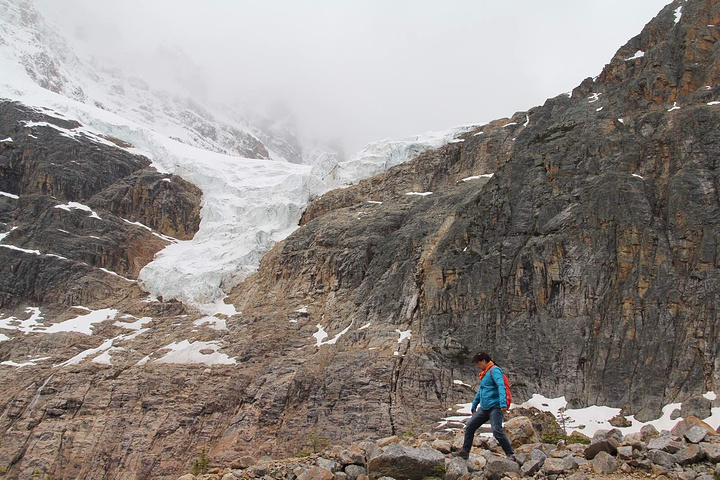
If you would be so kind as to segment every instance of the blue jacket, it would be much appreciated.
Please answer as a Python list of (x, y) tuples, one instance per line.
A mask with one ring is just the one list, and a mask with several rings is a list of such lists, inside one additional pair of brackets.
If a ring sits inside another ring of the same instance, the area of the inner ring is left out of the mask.
[(501, 369), (497, 366), (492, 366), (489, 371), (485, 374), (480, 382), (478, 390), (472, 404), (473, 412), (479, 404), (483, 410), (490, 410), (494, 408), (507, 408), (505, 385)]

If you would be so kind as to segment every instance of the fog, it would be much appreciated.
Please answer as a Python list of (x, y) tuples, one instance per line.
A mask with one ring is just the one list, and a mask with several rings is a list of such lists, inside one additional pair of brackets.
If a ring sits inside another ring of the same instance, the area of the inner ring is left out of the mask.
[(400, 137), (472, 122), (485, 122), (542, 104), (546, 98), (571, 90), (587, 77), (597, 75), (617, 50), (659, 12), (667, 0), (519, 0), (515, 2), (475, 0), (361, 0), (352, 1), (338, 0), (204, 0), (35, 0), (39, 10), (64, 31), (74, 47), (166, 87), (179, 85), (203, 101), (236, 102), (262, 109), (282, 104), (293, 112), (303, 133), (309, 137), (341, 139), (348, 154), (357, 151), (370, 141)]

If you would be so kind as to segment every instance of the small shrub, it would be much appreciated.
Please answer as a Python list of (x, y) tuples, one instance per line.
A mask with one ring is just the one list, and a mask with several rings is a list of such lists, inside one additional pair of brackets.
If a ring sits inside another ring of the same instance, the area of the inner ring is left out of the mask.
[(571, 436), (554, 434), (543, 434), (541, 440), (542, 443), (551, 444), (557, 444), (560, 440), (564, 441), (568, 444), (589, 444), (592, 442), (589, 438), (572, 435)]
[(210, 463), (205, 449), (203, 449), (198, 457), (195, 461), (192, 468), (191, 473), (196, 476), (200, 474), (205, 474), (209, 469)]
[(439, 463), (435, 465), (431, 471), (433, 477), (443, 479), (446, 473), (446, 466), (443, 464)]

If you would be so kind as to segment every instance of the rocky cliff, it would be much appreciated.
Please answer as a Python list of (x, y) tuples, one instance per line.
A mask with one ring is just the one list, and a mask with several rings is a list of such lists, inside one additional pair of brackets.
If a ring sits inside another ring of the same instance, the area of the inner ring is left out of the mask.
[[(713, 0), (674, 1), (616, 54), (599, 76), (539, 106), (466, 133), (459, 140), (353, 186), (324, 195), (309, 205), (299, 229), (265, 256), (258, 271), (228, 297), (240, 314), (205, 318), (176, 303), (134, 301), (142, 294), (134, 283), (123, 288), (115, 275), (94, 283), (99, 266), (132, 279), (158, 237), (127, 222), (140, 222), (164, 235), (191, 236), (195, 224), (193, 190), (147, 171), (144, 158), (123, 155), (119, 163), (94, 165), (93, 154), (56, 160), (51, 174), (33, 166), (33, 149), (21, 145), (49, 127), (10, 124), (12, 141), (3, 143), (0, 209), (9, 245), (42, 254), (27, 254), (37, 266), (10, 257), (1, 264), (5, 305), (21, 307), (53, 303), (98, 308), (118, 291), (123, 299), (108, 320), (95, 323), (91, 335), (68, 331), (57, 337), (32, 328), (0, 344), (0, 360), (28, 366), (0, 370), (6, 383), (0, 405), (0, 429), (5, 432), (0, 457), (10, 479), (38, 470), (59, 478), (133, 475), (137, 478), (167, 478), (189, 467), (201, 447), (218, 463), (247, 453), (279, 455), (297, 453), (317, 436), (344, 443), (406, 432), (418, 425), (432, 425), (457, 403), (468, 401), (474, 392), (455, 380), (470, 381), (476, 373), (467, 358), (476, 350), (488, 350), (509, 374), (517, 401), (539, 392), (549, 396), (565, 395), (571, 405), (603, 404), (621, 407), (641, 420), (658, 416), (660, 405), (718, 388), (718, 284), (720, 116), (720, 2)], [(108, 228), (87, 233), (100, 239), (97, 248), (53, 250), (60, 240), (31, 235), (37, 223), (75, 233), (81, 228)], [(104, 172), (94, 180), (72, 183), (73, 160)], [(37, 279), (56, 258), (44, 252), (55, 252), (76, 262), (41, 281)], [(17, 310), (10, 326), (18, 329), (37, 321), (37, 312)], [(56, 150), (82, 148), (83, 138), (60, 136)], [(28, 268), (37, 274), (21, 288), (14, 275)], [(82, 294), (70, 296), (53, 278), (61, 278)], [(126, 227), (115, 248), (102, 247)], [(178, 354), (197, 360), (177, 365)], [(73, 317), (69, 310), (48, 325)], [(69, 131), (74, 124), (52, 122)]]

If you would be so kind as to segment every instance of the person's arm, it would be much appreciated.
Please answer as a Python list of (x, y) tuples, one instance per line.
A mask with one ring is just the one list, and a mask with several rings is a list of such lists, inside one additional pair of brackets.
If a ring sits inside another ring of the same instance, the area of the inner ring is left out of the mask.
[(505, 384), (502, 372), (499, 367), (494, 367), (491, 372), (493, 380), (497, 387), (499, 396), (499, 400), (501, 409), (506, 410), (508, 407), (506, 399), (506, 393)]
[(477, 392), (474, 398), (471, 409), (471, 413), (474, 414), (481, 400), (481, 387), (479, 387)]

